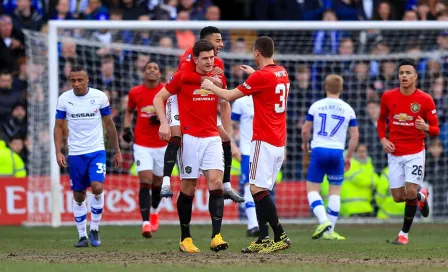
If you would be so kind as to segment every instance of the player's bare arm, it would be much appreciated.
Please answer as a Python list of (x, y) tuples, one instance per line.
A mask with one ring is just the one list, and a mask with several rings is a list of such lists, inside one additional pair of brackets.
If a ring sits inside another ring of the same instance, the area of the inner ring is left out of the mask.
[(312, 125), (314, 124), (310, 121), (305, 121), (304, 125), (303, 125), (301, 134), (302, 138), (302, 150), (307, 153), (308, 151), (309, 153), (309, 143)]
[(121, 154), (118, 138), (118, 136), (115, 124), (111, 116), (107, 115), (102, 117), (107, 133), (108, 137), (112, 144), (113, 149), (115, 150), (114, 157), (114, 165), (115, 169), (121, 168), (123, 160)]
[(56, 152), (57, 162), (60, 167), (67, 167), (66, 159), (64, 155), (63, 155), (61, 151), (63, 138), (64, 125), (65, 121), (64, 119), (55, 119), (54, 136), (55, 148)]
[(250, 75), (255, 72), (255, 68), (254, 70), (251, 66), (246, 65), (242, 65), (238, 68), (241, 70), (246, 73)]
[(201, 87), (205, 89), (209, 90), (216, 94), (219, 97), (227, 101), (231, 102), (239, 98), (244, 96), (244, 93), (242, 92), (237, 88), (230, 90), (223, 89), (215, 85), (211, 81), (206, 79), (202, 82)]
[(359, 131), (357, 126), (353, 127), (351, 127), (349, 128), (350, 138), (348, 146), (348, 149), (344, 159), (345, 169), (343, 170), (348, 171), (350, 168), (351, 164), (351, 160), (354, 152), (358, 144), (359, 140)]
[(153, 104), (157, 115), (160, 121), (159, 136), (162, 140), (166, 141), (170, 141), (169, 140), (171, 136), (171, 132), (168, 121), (166, 115), (164, 102), (172, 95), (165, 87), (158, 92), (153, 101)]

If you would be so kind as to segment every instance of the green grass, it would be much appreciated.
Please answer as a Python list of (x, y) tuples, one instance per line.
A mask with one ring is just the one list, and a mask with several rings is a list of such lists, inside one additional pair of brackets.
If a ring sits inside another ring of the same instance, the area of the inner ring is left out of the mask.
[(414, 224), (410, 237), (410, 244), (406, 246), (397, 246), (386, 243), (386, 239), (393, 239), (401, 227), (398, 225), (339, 225), (336, 230), (347, 237), (347, 241), (329, 241), (319, 240), (315, 241), (310, 238), (314, 226), (306, 225), (286, 225), (285, 228), (293, 244), (291, 249), (278, 254), (266, 255), (254, 254), (250, 255), (239, 253), (240, 249), (248, 245), (252, 241), (244, 236), (245, 230), (244, 226), (223, 226), (223, 237), (231, 244), (228, 251), (217, 253), (210, 252), (209, 247), (211, 226), (192, 226), (192, 234), (196, 245), (201, 249), (201, 253), (193, 255), (178, 253), (179, 230), (178, 226), (162, 226), (152, 239), (146, 240), (140, 237), (140, 227), (101, 227), (101, 236), (104, 244), (99, 248), (72, 248), (78, 237), (75, 227), (65, 227), (57, 229), (38, 227), (33, 228), (19, 227), (0, 227), (0, 271), (47, 271), (114, 271), (207, 271), (211, 269), (215, 271), (345, 271), (406, 271), (404, 269), (424, 271), (448, 271), (448, 240), (446, 236), (448, 225), (438, 224)]

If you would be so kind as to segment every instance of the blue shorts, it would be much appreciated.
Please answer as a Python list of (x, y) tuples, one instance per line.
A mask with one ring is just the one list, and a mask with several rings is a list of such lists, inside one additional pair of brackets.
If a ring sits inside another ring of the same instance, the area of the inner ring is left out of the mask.
[(311, 154), (310, 162), (308, 168), (307, 181), (315, 183), (322, 183), (325, 175), (327, 175), (328, 180), (331, 185), (342, 185), (344, 177), (344, 163), (343, 150), (338, 149), (320, 148), (313, 148)]
[(249, 183), (249, 176), (250, 160), (250, 156), (248, 155), (241, 155), (241, 160), (240, 164), (241, 168), (240, 183), (241, 186), (245, 186), (244, 185)]
[(70, 185), (72, 190), (78, 192), (85, 190), (91, 186), (91, 182), (95, 181), (100, 182), (104, 182), (105, 178), (106, 170), (106, 152), (103, 150), (94, 152), (80, 155), (68, 156), (68, 162), (70, 181)]

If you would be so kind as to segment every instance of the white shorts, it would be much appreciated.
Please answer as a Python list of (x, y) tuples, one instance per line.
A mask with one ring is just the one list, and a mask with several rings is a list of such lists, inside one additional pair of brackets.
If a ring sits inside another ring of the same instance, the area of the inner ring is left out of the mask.
[(164, 156), (166, 147), (155, 148), (151, 148), (138, 145), (134, 143), (133, 147), (134, 153), (134, 158), (136, 165), (137, 172), (149, 170), (152, 171), (154, 175), (159, 177), (163, 176)]
[(395, 156), (391, 154), (388, 154), (389, 180), (389, 187), (392, 189), (404, 187), (406, 182), (411, 183), (422, 185), (424, 177), (425, 167), (425, 149), (420, 152), (415, 154), (400, 156)]
[(197, 179), (203, 170), (210, 170), (214, 169), (224, 171), (224, 162), (221, 138), (217, 136), (202, 138), (195, 137), (187, 134), (184, 134), (182, 138), (182, 144), (178, 157), (181, 179)]
[(284, 157), (284, 147), (277, 147), (265, 142), (256, 140), (251, 142), (250, 160), (249, 183), (254, 185), (260, 188), (264, 188), (270, 190), (273, 188), (278, 174), (282, 165)]
[[(166, 114), (170, 127), (176, 126), (180, 126), (180, 122), (178, 106), (178, 102), (177, 95), (173, 95), (168, 98), (166, 106)], [(218, 115), (217, 120), (217, 127), (222, 126), (221, 118)]]

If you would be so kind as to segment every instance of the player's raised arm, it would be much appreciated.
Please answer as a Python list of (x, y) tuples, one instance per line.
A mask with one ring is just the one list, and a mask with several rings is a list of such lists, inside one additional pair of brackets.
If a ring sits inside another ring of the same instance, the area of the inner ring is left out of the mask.
[(158, 117), (160, 121), (159, 135), (161, 139), (165, 141), (169, 141), (171, 134), (170, 129), (165, 110), (165, 106), (164, 103), (172, 94), (164, 87), (158, 92), (153, 101), (154, 108)]

